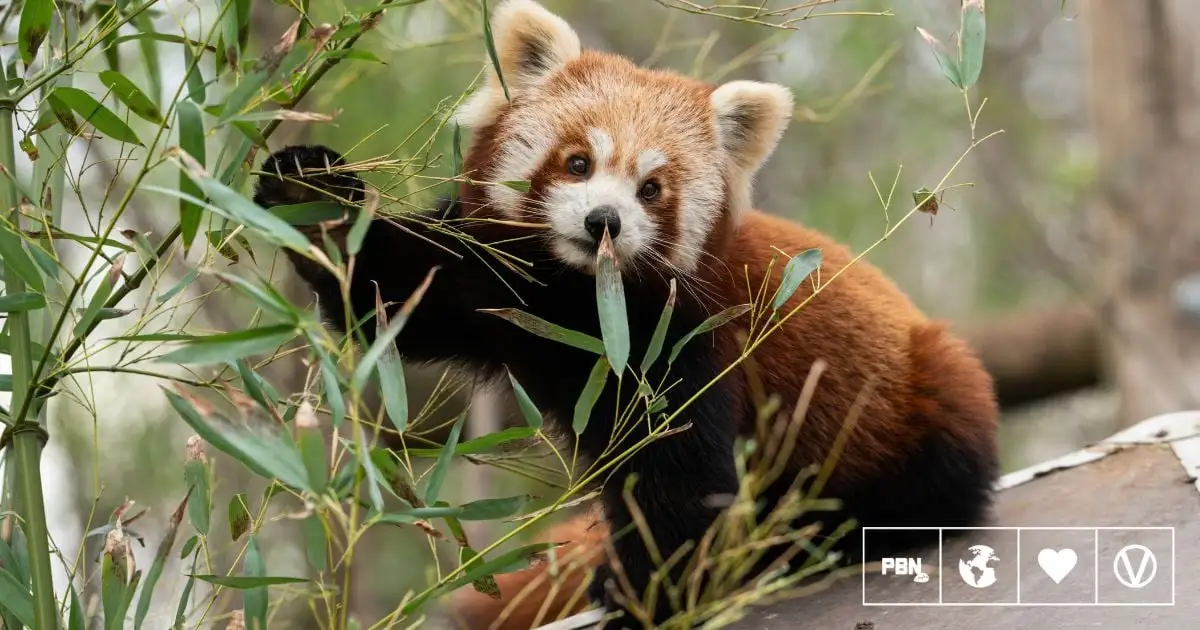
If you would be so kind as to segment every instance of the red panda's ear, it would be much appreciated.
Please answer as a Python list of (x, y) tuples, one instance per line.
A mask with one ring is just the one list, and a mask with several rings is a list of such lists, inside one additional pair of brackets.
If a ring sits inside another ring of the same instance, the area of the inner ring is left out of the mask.
[(505, 0), (494, 9), (491, 21), (492, 34), (503, 83), (498, 76), (490, 55), (485, 60), (485, 84), (463, 104), (457, 115), (458, 123), (466, 127), (479, 128), (491, 123), (506, 104), (508, 99), (549, 76), (580, 54), (581, 44), (578, 36), (565, 20), (549, 11), (533, 0)]
[(726, 83), (715, 89), (709, 99), (716, 113), (720, 142), (727, 156), (735, 212), (748, 209), (753, 177), (776, 147), (791, 118), (794, 106), (791, 91), (782, 85), (752, 81), (739, 80)]

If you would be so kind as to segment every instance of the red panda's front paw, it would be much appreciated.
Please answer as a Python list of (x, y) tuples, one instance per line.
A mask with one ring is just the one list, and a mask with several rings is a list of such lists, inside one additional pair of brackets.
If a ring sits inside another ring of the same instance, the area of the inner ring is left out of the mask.
[(340, 201), (354, 203), (362, 200), (364, 193), (364, 184), (361, 178), (343, 168), (346, 162), (343, 156), (330, 148), (319, 145), (295, 145), (286, 147), (270, 155), (261, 165), (262, 174), (258, 177), (255, 188), (254, 202), (263, 207), (269, 207), (319, 201)]

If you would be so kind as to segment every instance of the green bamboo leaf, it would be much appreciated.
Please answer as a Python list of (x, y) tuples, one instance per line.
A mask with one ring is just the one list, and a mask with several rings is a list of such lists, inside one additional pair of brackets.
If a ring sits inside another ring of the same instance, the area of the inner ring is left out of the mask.
[(251, 534), (248, 540), (245, 557), (243, 563), (243, 573), (244, 579), (260, 582), (258, 585), (244, 589), (243, 598), (246, 626), (250, 630), (267, 630), (268, 598), (267, 584), (260, 583), (266, 579), (267, 573), (265, 560), (259, 551), (256, 534)]
[(531, 495), (525, 494), (501, 498), (480, 500), (467, 503), (461, 506), (461, 512), (455, 516), (458, 520), (469, 521), (487, 521), (503, 519), (515, 515), (533, 499)]
[(37, 310), (45, 307), (46, 303), (44, 296), (29, 291), (10, 295), (0, 295), (0, 313), (22, 312), (27, 311)]
[(673, 313), (676, 301), (676, 278), (671, 278), (669, 285), (669, 292), (667, 300), (647, 348), (646, 353), (640, 365), (640, 371), (644, 374), (648, 372), (660, 355)]
[(249, 530), (251, 525), (252, 519), (249, 511), (247, 494), (243, 493), (237, 493), (229, 500), (227, 511), (227, 520), (232, 541), (237, 540)]
[(73, 581), (69, 581), (68, 584), (70, 600), (70, 609), (67, 630), (85, 630), (85, 612), (77, 593)]
[(630, 350), (628, 316), (619, 265), (611, 238), (606, 228), (597, 252), (596, 275), (596, 294), (599, 319), (606, 356), (614, 372), (620, 377), (623, 373), (628, 361)]
[(727, 308), (707, 319), (679, 340), (674, 346), (668, 360), (668, 364), (672, 364), (689, 341), (699, 335), (708, 332), (728, 323), (744, 314), (750, 310), (750, 304), (744, 304)]
[(200, 271), (199, 267), (195, 267), (189, 272), (167, 291), (157, 296), (156, 301), (157, 305), (162, 305), (184, 290), (193, 282), (198, 278)]
[(0, 608), (15, 616), (19, 622), (30, 628), (34, 628), (34, 606), (31, 592), (26, 584), (17, 580), (6, 568), (0, 566)]
[(214, 414), (209, 410), (197, 409), (198, 400), (186, 398), (175, 391), (164, 389), (170, 404), (187, 424), (207, 443), (237, 460), (252, 471), (268, 480), (277, 479), (287, 485), (312, 492), (304, 463), (298, 450), (290, 439), (272, 432), (257, 431), (219, 419), (209, 420)]
[(215, 275), (218, 279), (251, 298), (257, 305), (271, 312), (284, 317), (289, 321), (299, 323), (301, 315), (270, 283), (259, 280), (254, 282), (235, 275), (217, 271)]
[[(194, 575), (189, 575), (177, 605), (174, 625), (171, 627), (175, 630), (181, 630), (191, 597), (191, 595), (196, 580)], [(199, 556), (199, 554), (193, 558), (191, 570), (194, 573)]]
[(820, 267), (822, 260), (822, 251), (817, 248), (810, 248), (790, 258), (784, 270), (780, 285), (777, 290), (773, 300), (773, 309), (777, 311), (791, 298), (805, 279)]
[[(250, 590), (274, 585), (306, 583), (311, 581), (305, 578), (253, 575), (231, 576), (207, 574), (194, 574), (190, 577), (215, 585), (236, 590)], [(252, 542), (256, 537), (252, 535)], [(249, 560), (249, 553), (246, 558)]]
[(322, 382), (327, 404), (330, 408), (334, 428), (340, 427), (345, 418), (346, 408), (345, 401), (339, 384), (337, 363), (326, 350), (310, 338), (310, 344), (318, 355), (320, 361)]
[(10, 269), (20, 277), (33, 292), (45, 295), (45, 288), (41, 274), (33, 261), (25, 250), (26, 246), (23, 239), (9, 227), (8, 222), (0, 220), (0, 258), (6, 268)]
[(296, 204), (277, 205), (266, 210), (282, 219), (291, 225), (316, 225), (323, 222), (343, 219), (347, 213), (345, 207), (338, 203), (326, 201), (315, 201)]
[(531, 190), (531, 182), (528, 180), (508, 180), (500, 183), (503, 185), (519, 192), (526, 193)]
[(986, 34), (986, 22), (984, 0), (963, 0), (961, 7), (961, 20), (959, 44), (959, 57), (958, 61), (960, 73), (961, 85), (964, 89), (973, 86), (980, 76), (983, 63)]
[(21, 59), (27, 68), (32, 63), (41, 44), (48, 36), (54, 11), (54, 0), (26, 0), (22, 9), (18, 30), (18, 46)]
[[(156, 102), (159, 94), (163, 93), (162, 74), (162, 65), (159, 60), (157, 42), (151, 38), (140, 38), (138, 43), (143, 59), (150, 84), (150, 93), (152, 102)], [(156, 30), (150, 11), (135, 16), (132, 23), (134, 27), (143, 32)]]
[(116, 98), (128, 107), (130, 111), (147, 121), (161, 125), (164, 121), (162, 114), (157, 105), (128, 78), (123, 74), (114, 70), (106, 70), (99, 74), (100, 81), (110, 89)]
[(123, 267), (126, 254), (122, 253), (114, 260), (106, 274), (102, 276), (98, 286), (76, 324), (72, 333), (77, 337), (84, 337), (92, 326), (110, 295), (122, 278)]
[(402, 614), (409, 615), (431, 598), (436, 598), (490, 575), (504, 574), (523, 569), (529, 566), (530, 559), (536, 555), (557, 547), (559, 543), (546, 542), (523, 546), (504, 553), (490, 561), (476, 562), (456, 579), (415, 598), (403, 607)]
[[(372, 507), (377, 513), (384, 509), (382, 493), (380, 489), (383, 484), (383, 476), (376, 466), (369, 451), (366, 453), (367, 457), (362, 457), (362, 451), (366, 446), (359, 447), (355, 444), (353, 449), (356, 453), (357, 459), (362, 466), (367, 479), (367, 488)], [(365, 437), (359, 440), (359, 444), (366, 445)]]
[(326, 531), (319, 517), (314, 513), (301, 521), (301, 531), (305, 545), (306, 557), (311, 567), (320, 573), (327, 569), (327, 553), (328, 543)]
[(203, 535), (208, 535), (210, 528), (210, 518), (212, 510), (211, 477), (212, 473), (211, 464), (203, 454), (203, 446), (198, 437), (193, 437), (188, 444), (187, 457), (184, 466), (184, 477), (185, 483), (190, 493), (190, 499), (187, 510), (189, 522), (196, 531)]
[(61, 86), (54, 88), (52, 95), (78, 114), (100, 132), (118, 141), (143, 146), (135, 133), (125, 122), (83, 90), (67, 86)]
[(918, 26), (917, 29), (920, 34), (930, 46), (938, 62), (943, 74), (952, 84), (961, 89), (964, 86), (961, 78), (961, 73), (956, 60), (949, 52), (947, 48), (934, 36)]
[(140, 630), (148, 612), (152, 597), (155, 593), (155, 587), (173, 547), (189, 498), (186, 494), (172, 515), (166, 532), (159, 546), (152, 565), (142, 589), (135, 614), (134, 629)]
[[(454, 450), (454, 455), (470, 455), (488, 452), (500, 445), (511, 442), (527, 439), (537, 434), (537, 430), (531, 427), (513, 427), (490, 433), (465, 442), (458, 443)], [(439, 457), (445, 452), (445, 448), (435, 449), (407, 448), (404, 452), (411, 457)]]
[[(395, 340), (406, 324), (413, 310), (417, 307), (439, 268), (435, 266), (430, 269), (421, 284), (415, 289), (390, 323), (387, 322), (387, 314), (383, 310), (380, 296), (376, 293), (377, 312), (377, 332), (375, 340), (365, 353), (354, 371), (350, 384), (353, 390), (362, 391), (379, 361), (390, 348), (394, 350)], [(402, 420), (393, 419), (394, 423)]]
[(600, 355), (605, 353), (604, 343), (599, 339), (589, 335), (561, 327), (538, 317), (517, 309), (509, 308), (502, 309), (479, 309), (479, 312), (490, 314), (502, 318), (535, 335)]
[(216, 214), (232, 221), (246, 225), (273, 243), (302, 252), (309, 250), (309, 241), (295, 228), (256, 204), (239, 193), (207, 175), (187, 169), (187, 173), (212, 202), (208, 203), (197, 197), (183, 192), (154, 186), (144, 186), (144, 190), (156, 191), (193, 202)]
[(293, 421), (300, 446), (300, 456), (308, 473), (308, 479), (311, 483), (314, 491), (322, 494), (329, 486), (329, 467), (326, 463), (325, 448), (325, 440), (320, 431), (320, 426), (317, 421), (317, 414), (313, 412), (312, 405), (306, 401), (301, 403)]
[[(179, 36), (164, 35), (161, 37), (176, 37), (180, 43), (184, 43), (184, 65), (188, 69), (187, 79), (188, 93), (184, 99), (195, 104), (203, 104), (206, 99), (206, 83), (200, 69), (200, 64), (195, 62), (195, 54), (192, 49), (191, 42)], [(143, 33), (142, 36), (153, 37), (155, 33)]]
[[(183, 559), (187, 558), (195, 549), (198, 544), (200, 539), (198, 535), (193, 535), (186, 540), (180, 551), (179, 558)], [(190, 505), (189, 507), (189, 513), (190, 511)]]
[(296, 328), (290, 324), (282, 324), (235, 331), (200, 337), (194, 337), (185, 345), (161, 357), (159, 361), (183, 364), (199, 364), (229, 361), (273, 350), (297, 336)]
[[(206, 165), (205, 127), (201, 113), (196, 104), (189, 100), (181, 100), (176, 105), (176, 115), (179, 137), (180, 149), (188, 154), (201, 166)], [(180, 228), (185, 250), (189, 249), (199, 230), (203, 215), (203, 206), (186, 199), (180, 198)], [(179, 183), (180, 191), (193, 197), (201, 197), (203, 193), (200, 188), (186, 173), (181, 171), (179, 175)]]
[(425, 503), (429, 505), (436, 503), (444, 477), (448, 469), (456, 448), (466, 416), (465, 410), (459, 416), (452, 428), (442, 452), (429, 476), (426, 492)]
[(575, 406), (572, 425), (573, 430), (576, 435), (580, 435), (585, 431), (590, 419), (592, 411), (602, 392), (606, 383), (610, 369), (609, 363), (606, 357), (601, 356), (592, 369), (585, 386), (578, 398)]
[(535, 430), (540, 429), (543, 423), (543, 417), (540, 411), (529, 396), (510, 371), (506, 369), (518, 406), (529, 427)]
[(278, 394), (268, 382), (252, 370), (245, 358), (227, 363), (237, 371), (242, 381), (244, 391), (265, 410), (274, 409), (276, 402), (279, 398)]
[(494, 40), (487, 0), (481, 0), (483, 15), (483, 22), (485, 46), (487, 51), (497, 78), (503, 90), (506, 100), (511, 100), (508, 88), (502, 73), (501, 67)]
[(369, 205), (358, 212), (354, 222), (346, 237), (346, 243), (347, 251), (350, 256), (356, 256), (361, 250), (367, 234), (374, 217), (374, 209)]

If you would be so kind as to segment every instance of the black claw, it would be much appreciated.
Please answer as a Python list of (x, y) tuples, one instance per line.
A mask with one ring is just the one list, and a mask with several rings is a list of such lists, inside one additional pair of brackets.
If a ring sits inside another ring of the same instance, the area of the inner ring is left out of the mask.
[[(321, 191), (351, 202), (362, 201), (364, 194), (364, 182), (356, 174), (342, 172), (319, 172), (345, 163), (343, 156), (330, 148), (319, 145), (286, 147), (270, 155), (259, 168), (264, 173), (258, 177), (255, 188), (254, 202), (264, 207), (302, 203), (330, 199)], [(305, 179), (306, 185), (288, 180)]]

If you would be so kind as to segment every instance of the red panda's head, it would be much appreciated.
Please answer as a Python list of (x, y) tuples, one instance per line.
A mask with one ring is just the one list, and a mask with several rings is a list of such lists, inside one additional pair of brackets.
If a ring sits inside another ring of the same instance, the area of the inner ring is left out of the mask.
[[(487, 205), (506, 218), (550, 224), (549, 248), (564, 263), (590, 271), (597, 245), (607, 225), (621, 260), (671, 266), (687, 274), (695, 271), (715, 234), (735, 225), (740, 214), (750, 207), (753, 176), (775, 148), (793, 110), (791, 91), (780, 85), (737, 80), (715, 86), (674, 73), (640, 68), (618, 55), (582, 50), (578, 36), (565, 21), (532, 0), (504, 0), (493, 12), (492, 31), (503, 84), (488, 59), (485, 83), (458, 111), (458, 123), (477, 132), (465, 166), (490, 183), (482, 192)], [(531, 182), (528, 193), (493, 183), (517, 180)]]

